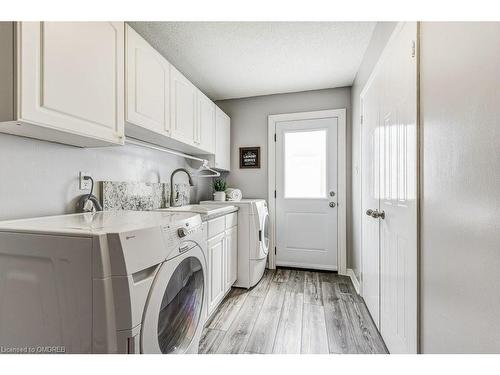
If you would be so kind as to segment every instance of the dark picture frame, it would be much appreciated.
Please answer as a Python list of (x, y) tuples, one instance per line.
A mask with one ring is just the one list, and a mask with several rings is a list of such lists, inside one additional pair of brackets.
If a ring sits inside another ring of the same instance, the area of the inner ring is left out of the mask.
[(239, 147), (240, 163), (240, 169), (255, 168), (260, 168), (260, 147)]

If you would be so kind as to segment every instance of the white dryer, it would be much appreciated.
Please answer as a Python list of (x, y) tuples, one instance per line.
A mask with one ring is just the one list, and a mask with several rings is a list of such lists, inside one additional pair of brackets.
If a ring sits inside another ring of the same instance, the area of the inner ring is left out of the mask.
[(250, 288), (258, 283), (262, 277), (265, 269), (269, 247), (270, 240), (269, 225), (269, 216), (266, 201), (263, 199), (243, 199), (240, 201), (228, 201), (224, 202), (212, 201), (202, 201), (201, 204), (214, 204), (218, 205), (225, 204), (239, 207), (238, 216), (238, 271), (237, 280), (234, 286), (244, 288)]
[(55, 351), (77, 353), (197, 353), (199, 340), (207, 315), (204, 293), (207, 289), (206, 265), (200, 215), (188, 213), (109, 211), (92, 214), (79, 214), (0, 222), (0, 342), (0, 346), (14, 351), (39, 352)]

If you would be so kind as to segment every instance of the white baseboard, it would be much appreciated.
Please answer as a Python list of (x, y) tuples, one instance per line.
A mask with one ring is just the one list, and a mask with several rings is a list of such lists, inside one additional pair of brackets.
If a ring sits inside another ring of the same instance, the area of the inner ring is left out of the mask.
[(360, 293), (360, 284), (353, 270), (349, 268), (347, 270), (347, 276), (349, 276), (355, 289), (358, 294)]

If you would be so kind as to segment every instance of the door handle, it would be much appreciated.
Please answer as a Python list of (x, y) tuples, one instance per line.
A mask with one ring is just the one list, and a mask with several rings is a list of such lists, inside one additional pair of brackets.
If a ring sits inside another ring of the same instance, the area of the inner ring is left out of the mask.
[(330, 202), (329, 205), (332, 209), (333, 208), (337, 205), (333, 202)]
[(377, 210), (368, 209), (366, 212), (367, 215), (373, 217), (371, 218), (379, 219), (377, 218), (385, 219), (385, 211), (382, 211), (380, 212)]

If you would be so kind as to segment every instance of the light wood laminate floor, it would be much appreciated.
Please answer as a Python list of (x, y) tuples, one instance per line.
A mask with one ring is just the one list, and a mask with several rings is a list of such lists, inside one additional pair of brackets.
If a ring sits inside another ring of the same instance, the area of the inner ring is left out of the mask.
[(234, 288), (228, 294), (204, 329), (199, 348), (199, 353), (296, 353), (388, 353), (384, 343), (372, 320), (363, 300), (355, 291), (350, 279), (332, 272), (319, 272), (280, 268), (276, 270), (266, 270), (262, 280), (253, 288), (249, 290)]

